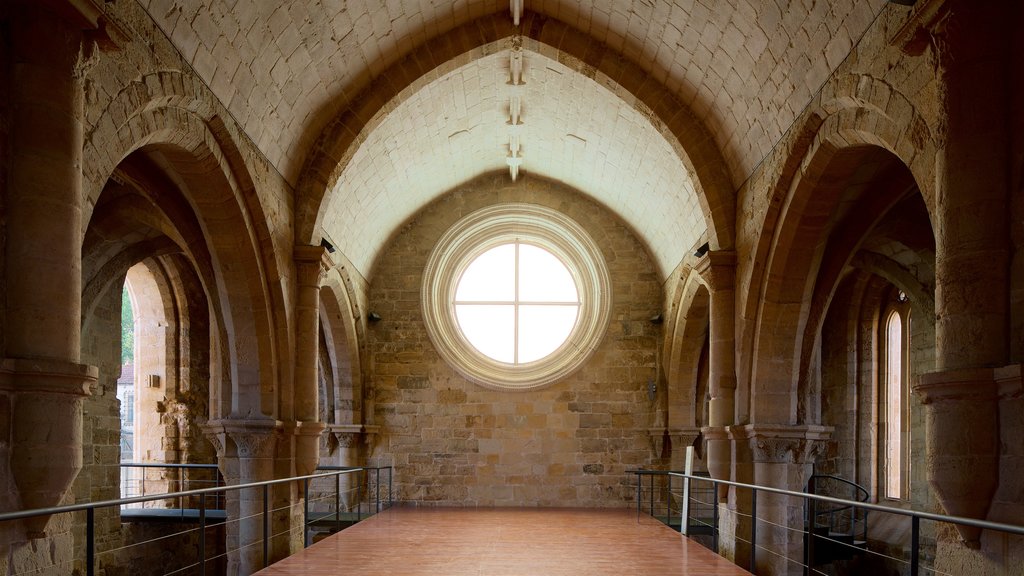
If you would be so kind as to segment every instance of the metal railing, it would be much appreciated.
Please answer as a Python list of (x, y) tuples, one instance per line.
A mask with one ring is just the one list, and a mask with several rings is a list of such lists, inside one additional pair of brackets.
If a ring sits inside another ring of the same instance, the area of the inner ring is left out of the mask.
[[(187, 569), (195, 569), (199, 575), (205, 575), (207, 563), (216, 559), (207, 557), (206, 529), (208, 525), (207, 518), (207, 497), (233, 491), (262, 489), (262, 541), (264, 566), (269, 565), (271, 539), (276, 536), (271, 533), (270, 513), (278, 511), (270, 509), (271, 487), (292, 482), (303, 482), (304, 489), (308, 491), (309, 482), (325, 478), (339, 478), (344, 475), (366, 472), (363, 468), (348, 468), (316, 474), (273, 480), (157, 494), (29, 510), (10, 512), (0, 514), (0, 523), (41, 516), (51, 516), (85, 511), (86, 515), (85, 538), (85, 575), (94, 576), (96, 572), (96, 546), (95, 513), (97, 509), (119, 507), (139, 503), (197, 497), (199, 528), (187, 531), (197, 530), (198, 539), (196, 545), (196, 562), (173, 572), (177, 573)], [(132, 545), (139, 546), (165, 539), (167, 535)], [(308, 532), (308, 524), (303, 529)]]
[[(638, 518), (644, 510), (651, 516), (686, 535), (709, 535), (717, 539), (718, 529), (718, 513), (711, 487), (704, 489), (691, 487), (689, 491), (690, 497), (688, 501), (684, 501), (681, 497), (682, 492), (675, 492), (672, 473), (685, 474), (681, 471), (672, 471), (638, 469), (626, 471), (637, 476), (636, 493), (636, 505)], [(696, 472), (694, 476), (708, 478), (707, 473)], [(684, 480), (678, 484), (683, 488)]]
[[(393, 466), (368, 467), (320, 466), (316, 470), (339, 472), (363, 471), (363, 482), (358, 482), (355, 487), (354, 512), (342, 502), (341, 475), (336, 475), (333, 479), (333, 493), (329, 490), (325, 491), (322, 484), (307, 480), (304, 484), (304, 515), (306, 528), (305, 541), (308, 547), (317, 527), (325, 527), (334, 532), (354, 523), (360, 522), (363, 518), (379, 513), (393, 505)], [(381, 471), (387, 471), (387, 494), (382, 498)], [(365, 515), (362, 508), (365, 502), (367, 508)], [(373, 479), (372, 484), (370, 477), (372, 473)]]
[[(810, 526), (808, 530), (809, 538), (805, 545), (805, 554), (804, 563), (809, 566), (825, 563), (835, 559), (846, 558), (858, 553), (857, 548), (866, 549), (868, 540), (868, 510), (858, 505), (821, 505), (813, 500), (806, 500), (805, 505), (805, 517)], [(826, 474), (812, 474), (807, 484), (806, 493), (835, 497), (864, 504), (870, 500), (870, 494), (867, 489), (849, 480), (838, 476)], [(819, 547), (818, 540), (824, 545)]]
[[(911, 521), (911, 546), (908, 567), (910, 576), (918, 576), (922, 568), (920, 564), (921, 548), (921, 520), (973, 527), (1016, 535), (1024, 537), (1024, 527), (982, 520), (895, 508), (875, 504), (819, 495), (716, 479), (686, 473), (670, 471), (661, 474), (684, 480), (681, 497), (684, 501), (690, 497), (689, 483), (711, 483), (714, 496), (714, 503), (718, 501), (719, 486), (730, 487), (750, 491), (750, 518), (749, 541), (750, 545), (749, 570), (755, 572), (758, 549), (781, 555), (779, 551), (769, 550), (757, 544), (758, 510), (758, 493), (765, 493), (801, 499), (805, 502), (819, 502), (833, 505), (854, 507), (872, 511), (909, 517)], [(803, 533), (805, 545), (802, 564), (807, 575), (814, 570), (807, 561), (813, 554), (814, 538), (809, 537), (813, 523), (805, 521), (803, 526), (796, 531)], [(653, 471), (631, 471), (637, 474), (638, 480), (644, 475), (653, 475)], [(790, 563), (798, 561), (785, 557)], [(638, 499), (638, 513), (640, 508)]]
[[(126, 478), (128, 482), (122, 482), (121, 498), (130, 498), (155, 494), (162, 494), (169, 491), (168, 486), (176, 479), (178, 491), (187, 491), (197, 487), (216, 487), (226, 485), (217, 464), (190, 463), (128, 462), (123, 462), (119, 465), (122, 471), (122, 478)], [(176, 478), (147, 478), (147, 472), (151, 470), (162, 470), (175, 473)], [(194, 508), (187, 502), (179, 496), (176, 508), (182, 510)], [(210, 508), (223, 509), (223, 501), (218, 497)], [(151, 489), (155, 485), (160, 492), (147, 492), (147, 479), (149, 480)], [(206, 478), (197, 478), (195, 472), (204, 472), (210, 477)], [(130, 472), (134, 470), (141, 470), (142, 474), (138, 477)], [(137, 506), (135, 505), (124, 505), (122, 509)]]

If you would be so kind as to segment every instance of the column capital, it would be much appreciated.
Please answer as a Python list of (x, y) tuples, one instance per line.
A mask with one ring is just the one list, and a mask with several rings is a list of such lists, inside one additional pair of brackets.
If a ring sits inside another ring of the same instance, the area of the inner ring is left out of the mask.
[(299, 286), (313, 286), (319, 288), (327, 273), (335, 265), (329, 253), (324, 246), (301, 245), (294, 248), (293, 255), (295, 262), (298, 282)]
[(694, 269), (711, 291), (728, 290), (733, 289), (735, 285), (735, 271), (737, 260), (736, 252), (729, 250), (717, 250), (705, 253), (697, 262)]
[(224, 419), (211, 421), (202, 427), (204, 432), (214, 445), (220, 458), (235, 457), (242, 459), (257, 458), (273, 458), (278, 440), (282, 433), (283, 424), (275, 419)]
[(729, 426), (729, 434), (737, 441), (748, 441), (754, 463), (787, 463), (806, 464), (812, 462), (820, 455), (824, 453), (834, 428), (815, 425), (762, 425), (753, 424), (742, 426)]

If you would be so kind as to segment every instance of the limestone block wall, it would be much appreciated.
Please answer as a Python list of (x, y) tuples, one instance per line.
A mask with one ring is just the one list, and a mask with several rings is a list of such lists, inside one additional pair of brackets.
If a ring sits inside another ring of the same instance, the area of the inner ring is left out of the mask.
[[(369, 308), (383, 318), (369, 329), (370, 365), (367, 378), (374, 400), (375, 423), (381, 427), (370, 457), (379, 462), (394, 462), (397, 499), (418, 504), (500, 506), (624, 506), (634, 497), (626, 470), (646, 465), (657, 457), (648, 430), (653, 425), (655, 402), (648, 399), (647, 384), (656, 376), (656, 350), (660, 328), (648, 320), (661, 310), (661, 285), (648, 254), (624, 225), (599, 206), (558, 184), (526, 176), (513, 185), (506, 174), (483, 177), (458, 189), (426, 208), (401, 230), (377, 261), (370, 279)], [(573, 376), (538, 391), (507, 392), (486, 389), (466, 380), (440, 357), (429, 338), (422, 320), (420, 291), (423, 267), (438, 237), (465, 214), (496, 202), (532, 202), (560, 210), (583, 226), (602, 250), (612, 278), (612, 313), (606, 336), (590, 360)]]

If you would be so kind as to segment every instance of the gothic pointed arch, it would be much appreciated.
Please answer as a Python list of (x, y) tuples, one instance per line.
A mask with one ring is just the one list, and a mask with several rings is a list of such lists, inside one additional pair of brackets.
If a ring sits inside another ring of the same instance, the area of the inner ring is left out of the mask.
[[(833, 212), (849, 210), (847, 189), (819, 193), (820, 185), (833, 185), (837, 179), (852, 185), (864, 185), (860, 181), (880, 174), (857, 173), (857, 162), (873, 156), (876, 160), (873, 170), (888, 169), (902, 181), (888, 184), (902, 189), (891, 193), (902, 196), (911, 185), (924, 204), (929, 222), (934, 221), (934, 153), (937, 148), (935, 129), (907, 98), (884, 83), (867, 76), (850, 76), (834, 78), (823, 90), (820, 105), (808, 113), (804, 121), (786, 137), (792, 152), (781, 165), (765, 211), (761, 235), (753, 247), (754, 256), (746, 273), (752, 288), (737, 305), (748, 321), (744, 324), (741, 345), (747, 362), (738, 366), (739, 386), (752, 413), (760, 407), (763, 420), (796, 423), (808, 417), (807, 406), (800, 407), (798, 391), (807, 374), (813, 342), (806, 342), (809, 326), (820, 325), (822, 312), (842, 266), (833, 266), (827, 288), (815, 299), (816, 280), (822, 261), (822, 253), (836, 220), (829, 220)], [(769, 348), (777, 358), (782, 350), (789, 351), (794, 364), (783, 366), (767, 361)], [(875, 206), (875, 219), (886, 211), (884, 206)]]

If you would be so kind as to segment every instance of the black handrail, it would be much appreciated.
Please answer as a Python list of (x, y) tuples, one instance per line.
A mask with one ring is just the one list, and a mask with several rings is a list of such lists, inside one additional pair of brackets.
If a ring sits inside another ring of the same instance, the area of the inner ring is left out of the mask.
[[(199, 510), (200, 534), (204, 534), (206, 527), (206, 495), (215, 493), (256, 488), (263, 488), (264, 522), (263, 551), (265, 567), (269, 561), (269, 541), (270, 537), (268, 512), (269, 498), (269, 488), (275, 485), (299, 481), (308, 482), (313, 479), (334, 477), (349, 473), (363, 471), (363, 467), (280, 479), (183, 491), (171, 492), (162, 494), (80, 503), (60, 506), (0, 513), (0, 522), (67, 513), (85, 511), (87, 516), (86, 533), (86, 576), (95, 576), (95, 510), (99, 508), (118, 507), (122, 505), (195, 496), (203, 496), (199, 501)], [(200, 574), (205, 574), (206, 563), (205, 536), (200, 536), (197, 547)]]
[[(391, 489), (393, 474), (393, 466), (342, 466), (322, 465), (315, 468), (319, 470), (327, 470), (344, 471), (359, 470), (364, 471), (365, 481), (355, 485), (355, 522), (362, 522), (362, 486), (367, 485), (367, 494), (369, 497), (370, 472), (374, 471), (376, 488), (376, 510), (368, 510), (368, 517), (373, 513), (380, 513), (381, 509), (390, 508), (393, 502)], [(334, 517), (335, 530), (340, 530), (343, 524), (341, 509), (341, 476), (338, 474), (335, 478)], [(315, 512), (310, 511), (309, 481), (305, 481), (303, 489), (304, 497), (303, 512), (306, 526), (310, 526), (310, 515)], [(386, 504), (382, 508), (380, 485), (381, 470), (387, 470), (388, 480), (388, 491)], [(307, 532), (305, 536), (305, 546), (310, 544), (311, 534)], [(331, 518), (331, 514), (316, 519), (317, 522)]]
[[(804, 565), (808, 567), (819, 564), (817, 555), (818, 551), (817, 540), (822, 538), (826, 544), (839, 542), (841, 546), (867, 547), (868, 539), (868, 524), (867, 520), (868, 510), (856, 505), (826, 505), (823, 510), (819, 508), (820, 504), (812, 500), (806, 500), (805, 506), (806, 538), (804, 549)], [(835, 475), (825, 474), (813, 474), (808, 480), (805, 492), (809, 494), (820, 494), (822, 482), (829, 481), (842, 485), (851, 489), (856, 502), (863, 503), (869, 500), (870, 494), (867, 489), (847, 479)], [(826, 557), (836, 553), (836, 548), (832, 546), (825, 549), (830, 551), (825, 553)], [(843, 548), (840, 554), (847, 554), (850, 548)], [(823, 528), (826, 532), (823, 536), (816, 532)], [(829, 495), (838, 496), (836, 489)], [(842, 541), (849, 538), (849, 542)]]
[[(375, 497), (375, 509), (377, 514), (383, 509), (387, 509), (393, 506), (393, 466), (389, 465), (387, 466), (363, 466), (358, 468), (365, 471), (368, 476), (371, 471), (374, 473)], [(387, 505), (382, 507), (380, 495), (381, 482), (380, 475), (382, 470), (386, 470), (388, 478)], [(317, 466), (317, 470), (350, 470), (354, 467), (325, 465)], [(367, 488), (369, 485), (369, 480), (367, 477)]]
[(671, 477), (679, 477), (701, 482), (709, 482), (714, 486), (714, 490), (717, 495), (719, 485), (751, 490), (752, 498), (752, 508), (751, 548), (749, 568), (753, 573), (756, 562), (757, 543), (756, 545), (757, 492), (764, 492), (819, 502), (858, 507), (869, 510), (894, 514), (910, 517), (912, 522), (910, 572), (910, 576), (919, 576), (920, 538), (920, 521), (924, 520), (969, 526), (1024, 536), (1024, 527), (964, 517), (954, 516), (889, 507), (868, 502), (859, 502), (820, 495), (717, 479), (676, 472), (665, 472)]
[[(667, 481), (663, 493), (665, 500), (664, 508), (665, 512), (664, 523), (672, 528), (675, 518), (671, 500), (673, 493), (671, 473), (684, 474), (684, 471), (666, 470), (650, 470), (641, 468), (628, 470), (625, 472), (637, 475), (637, 488), (636, 493), (637, 515), (640, 516), (643, 505), (643, 482), (642, 477), (646, 476), (650, 478), (648, 489), (649, 497), (649, 515), (654, 517), (656, 508), (654, 480), (657, 476), (666, 477)], [(685, 507), (681, 505), (679, 509), (679, 531), (690, 534), (692, 528), (689, 517), (684, 517)], [(717, 508), (713, 506), (711, 526), (704, 522), (700, 523), (710, 529), (712, 537), (717, 538), (718, 523), (717, 518)], [(694, 474), (701, 477), (707, 477), (707, 472), (695, 472)], [(717, 495), (712, 496), (712, 502), (717, 502)]]
[[(184, 489), (186, 485), (185, 471), (190, 470), (215, 470), (214, 479), (207, 481), (203, 480), (189, 479), (191, 483), (212, 482), (214, 486), (221, 486), (225, 485), (217, 464), (207, 463), (175, 463), (153, 462), (119, 462), (120, 468), (159, 469), (178, 470), (177, 480), (179, 489)], [(146, 476), (144, 472), (140, 479), (140, 491), (142, 496), (146, 495)], [(186, 507), (180, 498), (177, 506), (181, 511), (181, 515), (184, 519)], [(214, 508), (221, 509), (223, 505), (219, 498), (215, 500)], [(126, 495), (122, 493), (123, 498)]]

